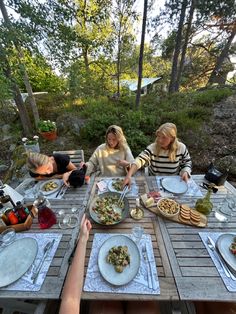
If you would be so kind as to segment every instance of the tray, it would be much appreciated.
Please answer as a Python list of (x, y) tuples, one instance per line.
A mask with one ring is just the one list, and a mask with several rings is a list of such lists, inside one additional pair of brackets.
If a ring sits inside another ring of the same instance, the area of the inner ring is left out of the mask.
[(172, 221), (196, 227), (206, 227), (207, 223), (207, 218), (204, 214), (200, 213), (194, 209), (190, 208), (188, 205), (184, 204), (180, 204), (180, 210), (179, 214), (173, 217), (167, 217), (162, 215), (157, 206), (156, 203), (152, 206), (147, 207), (146, 205), (145, 207), (145, 203), (148, 198), (147, 194), (145, 194), (141, 196), (141, 202), (143, 207), (160, 216)]
[(27, 218), (25, 222), (20, 224), (10, 225), (4, 226), (0, 226), (0, 233), (5, 230), (9, 228), (11, 228), (15, 229), (16, 232), (25, 231), (23, 230), (28, 230), (30, 229), (33, 222), (33, 218), (36, 217), (37, 213), (37, 212), (36, 208), (32, 205), (26, 205), (26, 206), (30, 211), (30, 213)]

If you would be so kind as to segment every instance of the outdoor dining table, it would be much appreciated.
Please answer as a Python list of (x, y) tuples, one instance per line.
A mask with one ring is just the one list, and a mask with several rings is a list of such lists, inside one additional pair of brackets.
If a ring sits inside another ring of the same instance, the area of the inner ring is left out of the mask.
[[(138, 221), (133, 219), (130, 215), (121, 222), (112, 226), (102, 225), (91, 220), (92, 224), (92, 228), (88, 243), (85, 264), (85, 277), (87, 270), (93, 241), (95, 233), (114, 234), (132, 234), (132, 228), (136, 225), (141, 225), (144, 229), (144, 234), (150, 234), (153, 248), (160, 288), (160, 294), (142, 294), (142, 292), (138, 293), (110, 293), (113, 291), (107, 292), (89, 292), (83, 291), (82, 295), (82, 299), (93, 300), (93, 299), (100, 300), (152, 300), (175, 301), (179, 300), (178, 292), (177, 292), (175, 280), (173, 276), (165, 246), (165, 240), (161, 235), (159, 223), (155, 214), (145, 209), (144, 210), (144, 217)], [(138, 196), (148, 192), (149, 190), (145, 176), (138, 176), (134, 178), (138, 188)], [(97, 196), (98, 190), (97, 183), (103, 179), (101, 178), (96, 178), (92, 187), (87, 208), (87, 214), (89, 211), (89, 207), (95, 196)], [(127, 196), (129, 204), (130, 210), (136, 207), (136, 196)]]
[[(206, 233), (210, 235), (225, 233), (236, 233), (236, 216), (229, 217), (229, 222), (221, 222), (216, 219), (214, 212), (220, 203), (222, 205), (226, 202), (225, 198), (228, 191), (236, 197), (236, 190), (229, 182), (225, 182), (224, 186), (218, 186), (218, 193), (212, 193), (211, 198), (213, 205), (213, 209), (208, 217), (208, 222), (206, 228), (200, 228), (174, 222), (158, 216), (158, 223), (160, 227), (160, 232), (164, 240), (167, 254), (169, 258), (171, 269), (173, 272), (180, 300), (185, 301), (236, 301), (236, 292), (232, 292), (228, 291), (203, 242), (199, 233)], [(180, 196), (176, 198), (180, 203), (189, 205), (190, 207), (194, 207), (197, 198)], [(157, 189), (157, 182), (155, 177), (147, 177), (148, 186), (152, 189)], [(199, 187), (204, 181), (204, 175), (193, 175), (192, 177)], [(200, 188), (204, 196), (207, 191), (201, 187)]]

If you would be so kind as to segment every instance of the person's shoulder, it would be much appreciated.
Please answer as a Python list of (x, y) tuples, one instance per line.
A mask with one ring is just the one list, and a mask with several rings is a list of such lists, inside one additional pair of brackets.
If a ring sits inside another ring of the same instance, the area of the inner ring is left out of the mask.
[(100, 145), (96, 148), (96, 151), (103, 150), (107, 149), (107, 147), (106, 143), (104, 143)]
[(155, 142), (150, 144), (147, 146), (147, 149), (151, 151), (151, 152), (155, 151), (156, 147), (156, 143)]
[(70, 161), (70, 157), (69, 156), (65, 154), (56, 153), (52, 155), (57, 163), (57, 161), (61, 162), (60, 161), (68, 162)]
[(186, 149), (186, 145), (182, 142), (178, 141), (178, 148), (180, 151), (184, 151)]

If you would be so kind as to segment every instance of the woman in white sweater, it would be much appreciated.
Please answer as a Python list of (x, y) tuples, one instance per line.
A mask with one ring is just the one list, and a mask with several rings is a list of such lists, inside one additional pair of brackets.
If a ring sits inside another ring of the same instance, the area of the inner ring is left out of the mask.
[(143, 167), (148, 167), (149, 175), (155, 176), (160, 175), (174, 175), (179, 174), (185, 182), (190, 177), (191, 171), (191, 165), (192, 165), (190, 156), (186, 146), (178, 140), (177, 135), (177, 129), (174, 123), (165, 123), (159, 127), (159, 128), (156, 132), (156, 138), (155, 142), (150, 145), (142, 152), (139, 155), (132, 164), (130, 169), (124, 181), (124, 184), (130, 184), (131, 180), (131, 176), (139, 169)]
[(86, 175), (90, 175), (92, 173), (97, 172), (97, 175), (102, 176), (126, 176), (126, 169), (134, 160), (132, 153), (127, 143), (126, 139), (122, 130), (119, 126), (112, 125), (107, 128), (105, 139), (106, 142), (98, 146), (86, 164), (87, 168)]

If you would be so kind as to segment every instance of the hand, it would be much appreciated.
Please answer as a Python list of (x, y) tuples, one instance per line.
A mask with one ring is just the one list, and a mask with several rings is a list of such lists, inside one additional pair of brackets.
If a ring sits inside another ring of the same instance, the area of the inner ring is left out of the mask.
[(68, 181), (70, 175), (72, 171), (71, 171), (64, 173), (62, 177), (63, 181), (66, 186), (70, 186), (70, 185)]
[(89, 233), (92, 227), (90, 221), (87, 219), (85, 214), (84, 214), (81, 221), (80, 232), (80, 236), (78, 237), (87, 241), (89, 237)]
[(126, 185), (130, 188), (131, 184), (131, 177), (130, 176), (126, 176), (123, 182), (123, 187), (127, 186)]
[(80, 169), (84, 166), (85, 162), (81, 161), (79, 165), (79, 169)]
[(117, 166), (125, 167), (129, 165), (130, 163), (128, 161), (124, 160), (118, 160), (116, 164), (117, 164)]
[(188, 172), (183, 172), (181, 175), (182, 180), (186, 182), (188, 181), (189, 177), (189, 176)]

